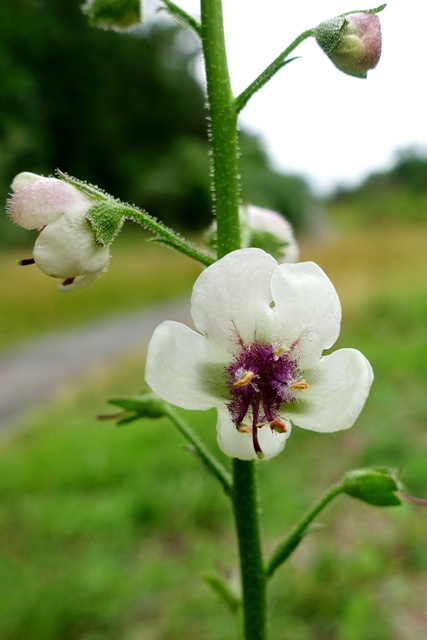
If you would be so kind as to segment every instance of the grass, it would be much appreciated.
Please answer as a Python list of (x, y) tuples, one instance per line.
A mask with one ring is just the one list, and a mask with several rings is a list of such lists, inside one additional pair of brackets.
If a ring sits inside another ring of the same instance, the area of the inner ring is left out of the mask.
[(184, 256), (172, 250), (166, 250), (152, 243), (145, 242), (146, 236), (137, 229), (135, 235), (119, 239), (114, 245), (112, 251), (113, 258), (108, 272), (104, 274), (92, 285), (73, 294), (64, 294), (57, 291), (58, 280), (48, 277), (35, 266), (17, 267), (16, 260), (30, 254), (30, 250), (3, 251), (0, 257), (0, 267), (2, 274), (0, 297), (7, 312), (0, 313), (0, 351), (10, 347), (23, 340), (55, 330), (71, 327), (103, 316), (137, 308), (189, 292), (194, 281), (200, 271), (200, 266)]
[[(3, 438), (0, 460), (0, 490), (3, 505), (0, 514), (0, 637), (4, 640), (178, 640), (193, 638), (235, 640), (235, 621), (205, 585), (202, 576), (225, 570), (236, 573), (235, 543), (228, 503), (212, 479), (202, 471), (172, 427), (164, 421), (143, 421), (121, 429), (96, 421), (94, 415), (106, 409), (103, 398), (140, 389), (144, 353), (134, 353), (66, 388), (45, 408), (26, 416), (16, 430)], [(427, 496), (426, 444), (427, 385), (427, 266), (423, 257), (426, 225), (408, 227), (387, 226), (377, 236), (366, 230), (357, 230), (305, 247), (305, 256), (320, 262), (336, 285), (343, 301), (344, 319), (339, 345), (360, 348), (371, 361), (377, 376), (369, 400), (356, 426), (348, 432), (323, 435), (295, 429), (283, 455), (259, 467), (265, 551), (270, 552), (292, 523), (323, 490), (349, 468), (371, 464), (385, 464), (400, 468), (409, 493)], [(378, 509), (341, 496), (319, 518), (326, 528), (309, 536), (272, 581), (269, 594), (272, 640), (426, 640), (427, 630), (424, 597), (427, 585), (427, 527), (423, 509), (406, 503), (400, 508)], [(197, 432), (216, 450), (213, 413), (185, 413)], [(113, 262), (105, 282), (119, 268)]]

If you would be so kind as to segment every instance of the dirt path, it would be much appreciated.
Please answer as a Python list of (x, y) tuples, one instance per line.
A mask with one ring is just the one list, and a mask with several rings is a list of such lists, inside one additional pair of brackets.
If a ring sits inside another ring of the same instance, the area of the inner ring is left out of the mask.
[(173, 319), (189, 323), (189, 300), (181, 300), (177, 302), (160, 304), (141, 311), (129, 313), (106, 319), (69, 331), (50, 334), (36, 341), (29, 342), (3, 355), (0, 359), (0, 430), (7, 428), (22, 413), (31, 407), (41, 404), (54, 394), (55, 390), (63, 383), (78, 378), (82, 373), (86, 374), (93, 367), (97, 366), (148, 342), (155, 327), (164, 319)]

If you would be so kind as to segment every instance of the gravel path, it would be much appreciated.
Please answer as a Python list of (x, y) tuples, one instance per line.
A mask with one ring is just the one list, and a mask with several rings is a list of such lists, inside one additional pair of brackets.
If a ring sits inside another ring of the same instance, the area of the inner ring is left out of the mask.
[(169, 319), (190, 323), (188, 299), (176, 302), (160, 304), (141, 311), (129, 313), (102, 320), (70, 331), (59, 332), (28, 343), (3, 355), (0, 359), (0, 430), (7, 428), (24, 411), (49, 399), (60, 385), (87, 373), (90, 369), (147, 343), (154, 329), (162, 320)]

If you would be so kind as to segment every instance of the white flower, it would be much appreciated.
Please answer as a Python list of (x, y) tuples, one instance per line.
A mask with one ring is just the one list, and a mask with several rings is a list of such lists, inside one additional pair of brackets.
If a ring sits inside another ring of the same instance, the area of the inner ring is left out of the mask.
[(24, 172), (17, 175), (12, 184), (13, 194), (8, 203), (9, 214), (17, 224), (26, 229), (40, 229), (39, 234), (34, 246), (32, 259), (22, 261), (22, 264), (36, 263), (47, 275), (61, 279), (60, 290), (69, 292), (89, 285), (106, 267), (109, 260), (109, 248), (98, 245), (86, 217), (94, 202), (76, 187), (64, 181), (54, 178), (45, 178), (29, 172)]
[[(243, 247), (258, 246), (273, 254), (279, 263), (288, 262), (297, 262), (299, 255), (299, 249), (294, 236), (291, 224), (280, 214), (274, 211), (252, 205), (241, 206), (240, 213), (242, 244)], [(268, 247), (262, 244), (263, 240), (265, 244), (274, 244), (273, 251), (268, 251)], [(261, 244), (256, 244), (258, 239)]]
[(148, 349), (146, 379), (151, 388), (162, 398), (185, 409), (205, 410), (214, 407), (218, 410), (217, 431), (219, 446), (226, 455), (247, 460), (259, 457), (272, 458), (282, 450), (293, 425), (320, 432), (330, 432), (351, 427), (364, 405), (373, 377), (371, 365), (359, 351), (352, 349), (341, 349), (322, 357), (323, 350), (331, 347), (337, 339), (340, 327), (341, 309), (337, 294), (331, 282), (318, 266), (310, 262), (279, 265), (271, 256), (255, 247), (232, 252), (205, 270), (193, 286), (191, 313), (197, 332), (178, 322), (166, 321), (155, 330)]

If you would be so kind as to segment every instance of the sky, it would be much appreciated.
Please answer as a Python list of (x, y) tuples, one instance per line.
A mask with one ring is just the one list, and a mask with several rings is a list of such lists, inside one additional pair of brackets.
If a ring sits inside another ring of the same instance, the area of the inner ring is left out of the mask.
[[(427, 106), (426, 73), (427, 52), (425, 32), (427, 28), (427, 0), (391, 0), (380, 16), (383, 38), (382, 56), (378, 66), (369, 72), (366, 80), (348, 76), (336, 69), (312, 38), (300, 45), (295, 52), (300, 58), (283, 69), (258, 93), (251, 100), (242, 113), (240, 123), (247, 130), (260, 136), (274, 168), (306, 177), (318, 195), (325, 195), (336, 187), (356, 185), (372, 171), (384, 170), (392, 166), (398, 151), (412, 147), (427, 155)], [(382, 2), (358, 4), (359, 0), (271, 0), (223, 0), (226, 41), (233, 90), (236, 96), (299, 34), (327, 19), (348, 11), (373, 8)], [(199, 13), (199, 0), (176, 0), (177, 4), (195, 16)]]

